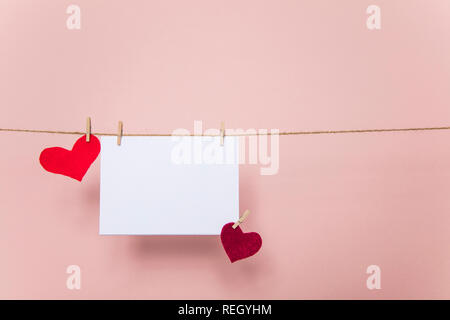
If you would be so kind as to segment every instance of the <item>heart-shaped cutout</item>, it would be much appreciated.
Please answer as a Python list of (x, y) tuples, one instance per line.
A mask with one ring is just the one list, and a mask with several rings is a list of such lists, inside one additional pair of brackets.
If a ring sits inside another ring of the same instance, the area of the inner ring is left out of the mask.
[(244, 233), (238, 225), (235, 230), (232, 227), (234, 223), (229, 223), (224, 225), (221, 232), (221, 241), (224, 248), (229, 258), (232, 263), (239, 260), (252, 256), (258, 252), (262, 245), (262, 239), (258, 233), (254, 232)]
[(86, 142), (86, 136), (83, 136), (77, 140), (72, 149), (70, 150), (58, 147), (47, 148), (42, 151), (39, 159), (41, 164), (44, 169), (50, 172), (67, 176), (77, 180), (81, 181), (92, 163), (94, 162), (100, 152), (101, 147), (100, 142), (94, 135), (90, 135), (90, 142)]

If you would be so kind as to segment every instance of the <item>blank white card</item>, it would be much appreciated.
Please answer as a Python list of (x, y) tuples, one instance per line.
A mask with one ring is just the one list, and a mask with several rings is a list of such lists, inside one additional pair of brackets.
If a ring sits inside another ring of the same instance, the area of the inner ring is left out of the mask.
[(219, 235), (224, 224), (236, 221), (239, 216), (239, 192), (238, 137), (225, 137), (224, 146), (220, 146), (220, 137), (131, 137), (125, 136), (118, 147), (116, 137), (101, 137), (100, 217), (100, 235)]

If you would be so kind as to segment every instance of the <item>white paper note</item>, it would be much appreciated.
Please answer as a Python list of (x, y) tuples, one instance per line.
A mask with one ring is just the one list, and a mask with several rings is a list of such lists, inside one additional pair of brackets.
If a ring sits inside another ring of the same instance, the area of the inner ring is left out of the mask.
[(100, 219), (100, 234), (105, 235), (219, 235), (224, 224), (236, 221), (239, 216), (239, 192), (238, 137), (225, 137), (225, 145), (220, 147), (220, 137), (127, 137), (122, 137), (122, 144), (118, 146), (116, 137), (101, 137)]

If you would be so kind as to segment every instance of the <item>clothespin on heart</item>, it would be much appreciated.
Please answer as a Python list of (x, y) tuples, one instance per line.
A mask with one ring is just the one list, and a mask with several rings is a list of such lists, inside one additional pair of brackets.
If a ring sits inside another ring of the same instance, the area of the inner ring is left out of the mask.
[(86, 124), (86, 142), (90, 142), (91, 128), (91, 118), (89, 117), (87, 117)]
[(234, 229), (235, 229), (247, 218), (250, 213), (250, 210), (246, 210), (243, 214), (238, 220), (239, 221), (236, 221), (232, 227)]

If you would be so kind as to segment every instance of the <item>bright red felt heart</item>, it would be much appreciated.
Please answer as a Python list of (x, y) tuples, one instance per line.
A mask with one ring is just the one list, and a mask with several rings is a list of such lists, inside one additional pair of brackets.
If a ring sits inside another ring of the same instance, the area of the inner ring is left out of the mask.
[(44, 169), (50, 172), (67, 176), (77, 180), (81, 181), (92, 163), (94, 162), (100, 152), (101, 147), (98, 138), (91, 134), (90, 138), (90, 142), (86, 142), (86, 136), (83, 136), (77, 140), (72, 149), (70, 150), (58, 147), (47, 148), (42, 151), (39, 159), (41, 164)]
[(252, 256), (258, 252), (262, 245), (262, 240), (259, 234), (255, 232), (245, 233), (244, 234), (239, 225), (234, 230), (232, 227), (234, 223), (229, 223), (224, 225), (221, 232), (221, 240), (224, 248), (229, 258), (232, 263), (238, 260), (246, 258)]

